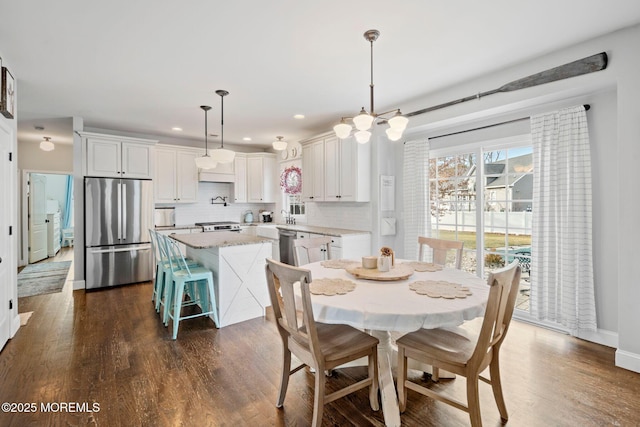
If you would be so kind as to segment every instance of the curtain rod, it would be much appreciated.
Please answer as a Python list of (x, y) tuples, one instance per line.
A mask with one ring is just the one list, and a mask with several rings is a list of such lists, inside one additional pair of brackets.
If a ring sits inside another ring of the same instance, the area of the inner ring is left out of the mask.
[[(451, 136), (468, 132), (473, 131), (480, 130), (497, 126), (507, 124), (518, 122), (531, 119), (529, 117), (521, 117), (523, 118), (514, 119), (502, 122), (492, 124), (475, 128), (459, 131), (441, 135), (434, 136), (428, 138), (429, 140), (444, 137)], [(585, 111), (588, 111), (590, 108), (590, 104), (584, 104)]]

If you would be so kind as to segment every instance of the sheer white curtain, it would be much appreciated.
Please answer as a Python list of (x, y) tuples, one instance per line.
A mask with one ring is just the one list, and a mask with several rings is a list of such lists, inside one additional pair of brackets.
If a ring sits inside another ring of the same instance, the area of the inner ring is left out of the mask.
[(531, 314), (539, 320), (547, 320), (564, 326), (574, 335), (580, 335), (580, 331), (593, 331), (597, 329), (593, 276), (592, 241), (592, 199), (590, 149), (586, 115), (583, 105), (532, 117), (531, 122), (534, 167), (533, 198), (534, 217), (533, 226), (532, 257), (535, 263), (531, 273)]
[(429, 162), (429, 141), (424, 139), (406, 142), (404, 146), (403, 163), (403, 189), (404, 211), (404, 259), (417, 259), (418, 253), (417, 237), (428, 235), (430, 214), (428, 189), (429, 190), (428, 172)]

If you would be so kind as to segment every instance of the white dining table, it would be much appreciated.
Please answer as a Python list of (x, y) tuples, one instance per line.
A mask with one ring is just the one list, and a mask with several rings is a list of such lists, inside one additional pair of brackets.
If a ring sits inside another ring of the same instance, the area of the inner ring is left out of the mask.
[[(357, 278), (342, 268), (325, 268), (322, 261), (301, 266), (311, 271), (312, 281), (321, 278), (336, 278), (348, 280), (356, 283), (355, 289), (345, 294), (328, 296), (312, 294), (311, 298), (315, 321), (332, 324), (347, 324), (367, 331), (380, 340), (378, 348), (379, 378), (385, 426), (400, 426), (400, 415), (392, 371), (396, 362), (396, 353), (391, 336), (392, 332), (407, 333), (424, 328), (453, 327), (483, 315), (489, 291), (486, 281), (466, 271), (447, 268), (433, 272), (421, 272), (415, 271), (405, 280), (380, 281)], [(431, 297), (419, 294), (409, 288), (410, 282), (440, 280), (468, 287), (472, 294), (464, 298), (447, 299)], [(403, 262), (396, 259), (396, 265)]]

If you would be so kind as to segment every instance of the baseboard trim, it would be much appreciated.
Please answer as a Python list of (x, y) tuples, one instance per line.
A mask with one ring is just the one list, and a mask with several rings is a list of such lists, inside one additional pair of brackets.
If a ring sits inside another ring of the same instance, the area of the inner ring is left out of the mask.
[(74, 280), (73, 283), (73, 290), (83, 290), (86, 288), (84, 280)]
[(606, 346), (613, 348), (618, 348), (618, 333), (606, 330), (599, 329), (594, 332), (585, 332), (579, 333), (577, 337), (585, 340)]
[(640, 354), (636, 354), (618, 349), (615, 355), (615, 366), (626, 369), (635, 372), (640, 373)]

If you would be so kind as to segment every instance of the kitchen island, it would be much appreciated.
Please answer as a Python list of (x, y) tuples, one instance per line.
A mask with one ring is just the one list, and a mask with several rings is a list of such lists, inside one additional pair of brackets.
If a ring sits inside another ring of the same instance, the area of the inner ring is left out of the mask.
[(218, 315), (220, 322), (219, 328), (258, 317), (264, 316), (266, 307), (270, 304), (264, 269), (265, 259), (272, 256), (272, 239), (233, 232), (210, 232), (191, 234), (174, 234), (169, 236), (187, 247), (186, 255), (212, 271), (213, 273)]

